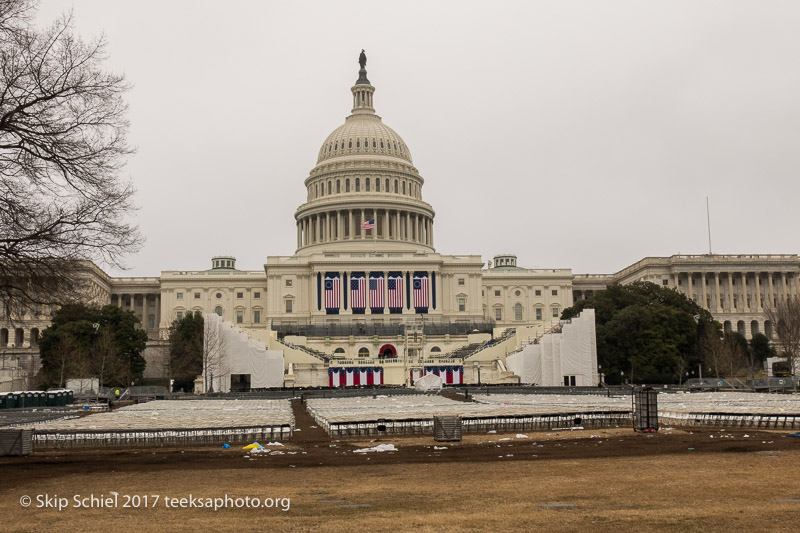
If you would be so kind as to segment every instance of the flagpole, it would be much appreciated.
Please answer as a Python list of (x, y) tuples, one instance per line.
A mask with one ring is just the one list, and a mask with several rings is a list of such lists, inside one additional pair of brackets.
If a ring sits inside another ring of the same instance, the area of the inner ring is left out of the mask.
[(710, 219), (709, 197), (707, 195), (706, 199), (707, 207), (707, 219), (708, 235), (709, 251), (709, 255), (713, 255), (712, 248), (711, 240)]

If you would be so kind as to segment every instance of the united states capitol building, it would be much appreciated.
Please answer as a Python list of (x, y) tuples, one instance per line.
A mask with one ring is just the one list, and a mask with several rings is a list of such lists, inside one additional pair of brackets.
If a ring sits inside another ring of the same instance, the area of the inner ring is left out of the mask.
[[(215, 314), (273, 350), (280, 349), (298, 376), (301, 368), (320, 374), (302, 379), (307, 384), (327, 382), (323, 375), (335, 362), (374, 361), (376, 365), (413, 351), (418, 361), (453, 355), (463, 360), (465, 381), (483, 364), (484, 380), (503, 380), (502, 355), (541, 335), (557, 324), (562, 310), (615, 282), (625, 284), (642, 280), (677, 289), (710, 311), (730, 331), (738, 331), (748, 337), (760, 332), (772, 338), (774, 329), (765, 316), (764, 308), (787, 296), (800, 294), (800, 260), (797, 255), (679, 255), (645, 258), (612, 274), (574, 274), (571, 269), (531, 269), (520, 266), (512, 252), (485, 259), (478, 255), (442, 255), (435, 250), (435, 208), (424, 200), (424, 180), (405, 141), (376, 114), (375, 90), (363, 65), (352, 89), (352, 111), (343, 124), (332, 131), (318, 149), (316, 163), (305, 179), (306, 201), (295, 211), (296, 249), (292, 256), (268, 255), (262, 270), (239, 270), (233, 256), (212, 257), (208, 270), (194, 264), (181, 271), (163, 271), (157, 278), (113, 278), (91, 263), (86, 268), (93, 304), (112, 304), (135, 312), (149, 336), (147, 377), (160, 377), (170, 324), (193, 311)], [(0, 353), (7, 357), (35, 357), (38, 337), (50, 320), (44, 309), (41, 314), (0, 320)]]

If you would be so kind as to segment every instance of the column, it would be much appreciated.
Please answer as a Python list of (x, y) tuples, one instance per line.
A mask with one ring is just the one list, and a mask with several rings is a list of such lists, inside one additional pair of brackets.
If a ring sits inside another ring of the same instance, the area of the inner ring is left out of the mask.
[(382, 236), (383, 238), (388, 240), (389, 236), (389, 227), (390, 222), (389, 221), (390, 217), (388, 209), (384, 209), (384, 225), (382, 229)]
[(760, 272), (755, 272), (756, 290), (756, 308), (759, 312), (762, 311), (762, 305), (760, 287)]
[(728, 309), (731, 313), (733, 309), (733, 294), (732, 273), (730, 272), (727, 273), (728, 285)]
[(377, 241), (378, 227), (379, 219), (378, 210), (374, 209), (373, 208), (371, 220), (374, 220), (375, 226), (371, 231), (372, 231), (372, 237), (373, 241)]
[(773, 272), (768, 272), (768, 281), (769, 295), (768, 300), (770, 308), (774, 308), (775, 306), (774, 284), (773, 283)]
[(434, 244), (433, 235), (433, 227), (432, 229), (433, 224), (433, 220), (432, 217), (429, 221), (429, 243), (432, 248), (433, 248)]
[(691, 271), (686, 273), (687, 277), (687, 284), (686, 293), (688, 298), (693, 300), (692, 283), (692, 275)]
[(321, 242), (322, 232), (321, 219), (319, 214), (315, 215), (315, 243)]
[(424, 243), (423, 228), (423, 224), (422, 217), (418, 215), (417, 216), (416, 218), (417, 222), (417, 241), (420, 243)]
[(742, 293), (743, 299), (742, 308), (744, 312), (749, 312), (749, 306), (747, 300), (747, 289), (746, 276), (746, 272), (741, 272), (742, 284)]
[(349, 222), (348, 229), (348, 238), (352, 240), (355, 236), (354, 231), (354, 226), (353, 213), (352, 209), (348, 209), (348, 218)]
[(310, 231), (310, 227), (309, 218), (305, 217), (303, 221), (304, 231), (304, 235), (303, 237), (304, 241), (304, 245), (306, 246), (310, 244), (310, 237), (309, 233)]
[[(364, 221), (365, 211), (364, 209), (361, 209), (360, 214), (360, 225), (363, 225)], [(363, 239), (365, 238), (365, 231), (362, 226), (360, 230), (360, 238)]]
[(404, 217), (405, 221), (405, 229), (404, 240), (409, 241), (410, 241), (410, 224), (409, 213), (406, 212)]
[(701, 272), (702, 281), (701, 285), (702, 289), (702, 302), (701, 307), (706, 307), (710, 312), (711, 308), (709, 304), (707, 296), (706, 272)]
[(715, 272), (715, 304), (714, 306), (718, 313), (722, 311), (722, 301), (720, 293), (719, 274), (718, 272)]
[(672, 274), (673, 280), (673, 286), (676, 291), (679, 291), (679, 281), (677, 272)]
[(336, 240), (343, 240), (342, 229), (342, 215), (341, 211), (337, 210), (336, 227), (337, 231), (336, 232)]
[(786, 275), (786, 271), (782, 272), (781, 271), (782, 289), (782, 297), (784, 302), (786, 301), (787, 297), (787, 290)]

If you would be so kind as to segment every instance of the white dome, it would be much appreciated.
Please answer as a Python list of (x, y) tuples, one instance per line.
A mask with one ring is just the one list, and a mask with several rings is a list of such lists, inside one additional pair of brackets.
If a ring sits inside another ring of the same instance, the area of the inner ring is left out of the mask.
[(337, 128), (327, 137), (320, 150), (317, 163), (337, 157), (365, 155), (386, 156), (399, 158), (413, 164), (409, 150), (402, 139), (394, 130), (382, 123), (381, 118), (373, 114), (355, 114), (348, 117), (345, 123)]

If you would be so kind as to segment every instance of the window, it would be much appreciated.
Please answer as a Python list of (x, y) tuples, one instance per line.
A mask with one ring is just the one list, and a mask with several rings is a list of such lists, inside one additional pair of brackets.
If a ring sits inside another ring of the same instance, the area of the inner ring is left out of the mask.
[(330, 195), (332, 192), (332, 183), (330, 180), (328, 183), (328, 188), (327, 193)]
[(358, 356), (361, 357), (368, 357), (369, 355), (369, 349), (365, 347), (363, 347), (358, 350)]
[(244, 314), (243, 310), (237, 310), (236, 313), (236, 323), (239, 324), (243, 323)]
[(357, 178), (355, 180), (355, 191), (358, 192), (360, 191), (360, 180), (361, 179)]
[(201, 295), (201, 293), (197, 292), (194, 293), (194, 298), (196, 299), (200, 299)]
[(370, 191), (370, 187), (371, 187), (369, 179), (365, 179), (365, 191), (368, 192)]
[(237, 299), (243, 299), (243, 292), (237, 292)]
[(350, 180), (348, 179), (346, 179), (345, 184), (345, 192), (350, 192)]
[(380, 179), (376, 179), (375, 186), (375, 188), (376, 192), (380, 192)]
[(397, 193), (399, 192), (399, 184), (398, 180), (395, 180), (394, 185), (394, 192)]
[(261, 293), (257, 291), (255, 292), (254, 293), (254, 298), (256, 299), (260, 299), (261, 297)]
[(294, 300), (288, 299), (286, 300), (285, 301), (285, 312), (288, 313), (292, 313), (293, 301)]
[(386, 192), (390, 192), (390, 181), (387, 177), (387, 179), (385, 179), (385, 190)]
[(459, 286), (464, 286), (465, 284), (465, 279), (463, 278), (458, 278), (458, 280), (457, 282)]
[(499, 308), (495, 308), (495, 319), (499, 321), (502, 320), (502, 308), (498, 307)]
[(149, 329), (153, 329), (155, 326), (155, 316), (154, 314), (150, 314), (148, 318), (148, 327)]
[(336, 193), (340, 193), (341, 191), (341, 184), (340, 180), (337, 180), (336, 183)]
[(552, 296), (556, 296), (558, 295), (558, 291), (557, 289), (553, 289), (551, 292)]
[(466, 309), (466, 298), (462, 297), (458, 298), (458, 311), (463, 313)]
[(521, 291), (517, 290), (516, 292), (515, 290), (515, 294), (518, 298), (521, 294)]
[(222, 294), (219, 292), (217, 292), (215, 296), (217, 299), (221, 299), (222, 298)]
[(559, 316), (559, 308), (557, 307), (553, 307), (552, 310), (552, 317), (554, 318), (558, 318)]
[(515, 320), (520, 322), (523, 318), (523, 309), (521, 304), (517, 303), (514, 307), (514, 312)]
[(501, 296), (501, 291), (499, 290), (495, 290), (494, 293), (495, 297), (497, 297)]
[(404, 181), (402, 184), (402, 194), (406, 195), (406, 184)]
[(288, 287), (292, 287), (292, 280), (290, 279), (286, 279), (285, 282), (285, 286)]
[(176, 298), (180, 300), (183, 299), (183, 294), (182, 292), (178, 292), (177, 294), (176, 292)]
[(223, 310), (221, 306), (217, 306), (214, 311), (218, 316), (222, 317), (223, 313)]
[(182, 311), (178, 311), (176, 314), (178, 322), (179, 320), (180, 322), (183, 318), (184, 313)]
[(542, 308), (536, 308), (535, 311), (536, 320), (540, 322), (543, 318)]
[(261, 311), (259, 310), (254, 310), (253, 313), (253, 323), (260, 323), (261, 321), (260, 319), (261, 315)]
[(668, 286), (669, 282), (669, 280), (667, 279), (662, 279), (662, 285), (664, 286)]
[(540, 296), (542, 295), (542, 291), (540, 289), (536, 289), (538, 290), (535, 290), (535, 296)]
[(435, 346), (430, 349), (431, 354), (432, 353), (439, 353), (441, 352), (441, 348), (437, 346)]

